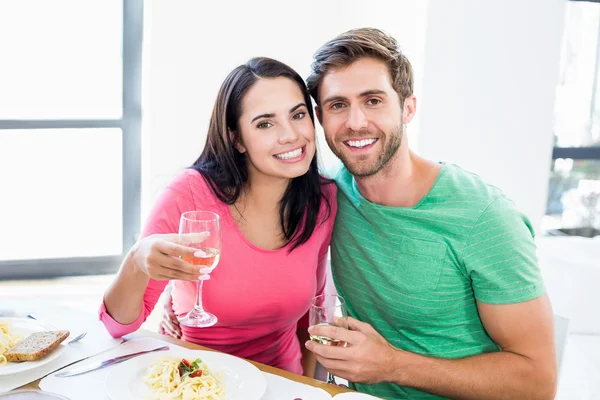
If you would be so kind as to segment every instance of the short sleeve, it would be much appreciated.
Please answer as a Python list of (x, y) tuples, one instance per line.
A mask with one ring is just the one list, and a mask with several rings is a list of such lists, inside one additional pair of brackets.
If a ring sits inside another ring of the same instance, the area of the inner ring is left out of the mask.
[(466, 272), (471, 279), (475, 298), (482, 302), (490, 304), (509, 304), (527, 301), (538, 297), (545, 293), (543, 281), (537, 262), (536, 249), (533, 229), (529, 220), (515, 208), (514, 203), (503, 195), (494, 200), (481, 215), (472, 229), (464, 248), (462, 258)]

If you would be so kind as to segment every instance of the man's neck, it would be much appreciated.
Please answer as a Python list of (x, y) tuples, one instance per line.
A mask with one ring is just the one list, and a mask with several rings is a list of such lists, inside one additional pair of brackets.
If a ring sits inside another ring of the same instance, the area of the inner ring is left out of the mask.
[(355, 177), (357, 185), (363, 197), (375, 204), (394, 207), (412, 207), (416, 205), (428, 194), (435, 182), (438, 174), (442, 167), (440, 165), (424, 159), (407, 149), (400, 148), (396, 154), (383, 169), (373, 176), (365, 177)]

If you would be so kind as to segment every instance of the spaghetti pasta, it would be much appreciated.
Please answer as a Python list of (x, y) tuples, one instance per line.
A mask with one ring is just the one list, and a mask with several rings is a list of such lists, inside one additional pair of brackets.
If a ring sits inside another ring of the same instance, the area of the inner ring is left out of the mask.
[(225, 390), (220, 380), (214, 376), (205, 364), (199, 360), (194, 362), (198, 367), (193, 374), (189, 372), (182, 374), (181, 366), (182, 360), (162, 358), (151, 364), (144, 379), (144, 383), (151, 389), (152, 394), (148, 399), (157, 400), (224, 400)]
[(0, 321), (0, 365), (7, 363), (7, 359), (4, 355), (4, 353), (16, 346), (23, 340), (22, 336), (14, 332), (11, 332), (11, 324), (6, 321)]

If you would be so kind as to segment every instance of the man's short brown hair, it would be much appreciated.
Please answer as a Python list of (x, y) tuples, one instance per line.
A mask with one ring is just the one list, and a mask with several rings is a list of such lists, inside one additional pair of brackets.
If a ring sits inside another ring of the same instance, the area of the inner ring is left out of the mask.
[(319, 91), (322, 80), (325, 74), (332, 69), (346, 67), (362, 58), (374, 58), (382, 61), (388, 66), (394, 90), (398, 93), (402, 105), (405, 99), (413, 94), (413, 71), (410, 63), (400, 50), (396, 41), (392, 36), (378, 29), (372, 28), (361, 28), (345, 32), (325, 44), (315, 53), (310, 75), (307, 79), (307, 85), (311, 95), (320, 106)]

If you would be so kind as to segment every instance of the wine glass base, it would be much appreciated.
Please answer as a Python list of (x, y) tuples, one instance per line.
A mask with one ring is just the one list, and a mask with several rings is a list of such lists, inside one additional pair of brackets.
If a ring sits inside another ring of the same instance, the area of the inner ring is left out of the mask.
[(332, 374), (328, 372), (327, 375), (327, 379), (326, 383), (329, 384), (333, 385), (337, 385), (337, 381), (336, 383), (335, 378)]
[(200, 312), (193, 310), (187, 314), (177, 318), (180, 324), (189, 327), (195, 327), (200, 328), (209, 327), (215, 325), (218, 321), (217, 317), (210, 313), (204, 312)]

